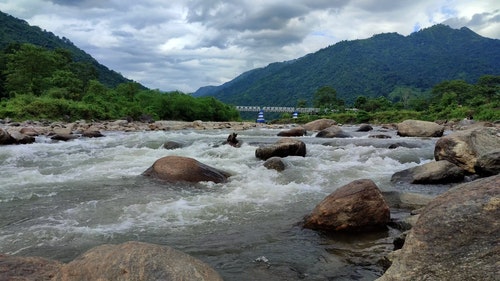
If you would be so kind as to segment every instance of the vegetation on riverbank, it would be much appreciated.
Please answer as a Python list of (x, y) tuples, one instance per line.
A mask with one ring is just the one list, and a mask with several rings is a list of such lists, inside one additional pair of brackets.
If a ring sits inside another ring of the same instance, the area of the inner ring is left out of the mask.
[(0, 53), (0, 118), (10, 118), (16, 120), (38, 119), (61, 120), (69, 121), (82, 119), (93, 120), (104, 120), (124, 118), (131, 118), (135, 120), (175, 120), (192, 121), (196, 120), (213, 121), (239, 120), (239, 114), (234, 107), (225, 104), (212, 97), (195, 98), (189, 95), (179, 92), (164, 92), (146, 89), (139, 84), (134, 82), (123, 83), (113, 88), (106, 86), (97, 80), (97, 73), (91, 65), (73, 61), (70, 53), (62, 49), (50, 50), (30, 44), (13, 44), (8, 47), (4, 53)]
[[(444, 81), (434, 86), (431, 91), (424, 93), (417, 92), (409, 88), (398, 88), (389, 94), (390, 99), (383, 96), (375, 98), (370, 98), (363, 96), (358, 96), (352, 108), (348, 106), (342, 99), (337, 98), (335, 89), (327, 86), (319, 89), (315, 94), (315, 105), (321, 109), (321, 113), (316, 115), (308, 115), (302, 114), (295, 122), (306, 123), (316, 119), (323, 118), (333, 119), (340, 123), (372, 123), (376, 124), (394, 122), (398, 122), (409, 119), (415, 119), (429, 121), (435, 121), (439, 120), (446, 121), (461, 120), (465, 118), (486, 121), (495, 121), (500, 120), (500, 76), (486, 75), (479, 78), (478, 82), (473, 85), (461, 80)], [(279, 121), (286, 123), (291, 121), (291, 114), (284, 114)]]

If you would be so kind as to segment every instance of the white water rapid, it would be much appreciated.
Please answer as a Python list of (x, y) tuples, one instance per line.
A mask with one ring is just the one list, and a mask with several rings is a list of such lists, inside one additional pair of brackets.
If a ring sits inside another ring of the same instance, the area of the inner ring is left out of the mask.
[[(345, 235), (335, 237), (300, 228), (297, 223), (326, 196), (339, 187), (354, 180), (364, 178), (372, 179), (383, 191), (396, 190), (435, 194), (445, 191), (443, 186), (398, 186), (390, 183), (390, 176), (395, 172), (431, 161), (435, 139), (398, 138), (392, 131), (382, 133), (391, 135), (392, 139), (378, 139), (368, 138), (369, 133), (357, 133), (354, 127), (345, 129), (356, 137), (347, 139), (322, 139), (311, 136), (300, 137), (307, 145), (307, 157), (287, 157), (288, 168), (282, 172), (266, 169), (255, 155), (257, 146), (276, 142), (278, 130), (259, 128), (238, 132), (238, 139), (245, 142), (240, 149), (221, 144), (232, 131), (224, 130), (205, 131), (103, 132), (104, 138), (81, 138), (65, 142), (54, 142), (45, 137), (38, 137), (34, 144), (0, 146), (0, 253), (27, 256), (41, 256), (67, 262), (94, 246), (107, 243), (119, 243), (131, 240), (168, 245), (198, 258), (209, 264), (227, 280), (372, 280), (381, 274), (381, 267), (376, 263), (380, 256), (392, 249), (392, 237), (395, 230), (356, 237)], [(180, 155), (194, 158), (203, 163), (233, 173), (227, 183), (171, 184), (156, 181), (140, 175), (156, 160), (167, 155)], [(182, 149), (166, 150), (162, 146), (165, 141), (176, 141), (185, 144)], [(389, 149), (389, 143), (403, 142), (410, 145)]]

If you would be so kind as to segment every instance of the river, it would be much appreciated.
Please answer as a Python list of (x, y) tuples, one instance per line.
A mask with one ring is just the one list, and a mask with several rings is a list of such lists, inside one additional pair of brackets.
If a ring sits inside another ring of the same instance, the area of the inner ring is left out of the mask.
[[(299, 227), (299, 222), (325, 197), (339, 187), (357, 179), (370, 178), (384, 191), (408, 191), (429, 194), (438, 194), (446, 190), (446, 186), (429, 186), (392, 184), (389, 179), (394, 172), (432, 161), (435, 138), (400, 138), (392, 131), (375, 127), (375, 131), (367, 133), (355, 132), (356, 127), (343, 127), (355, 138), (343, 139), (323, 139), (312, 136), (300, 137), (307, 145), (307, 157), (286, 157), (287, 169), (282, 172), (266, 169), (255, 155), (256, 147), (276, 142), (278, 129), (257, 128), (238, 132), (238, 139), (245, 143), (239, 149), (221, 144), (232, 131), (226, 130), (192, 131), (103, 132), (103, 138), (81, 138), (65, 142), (55, 142), (44, 136), (37, 137), (34, 144), (0, 146), (0, 253), (27, 256), (39, 256), (68, 262), (92, 247), (108, 243), (119, 243), (132, 240), (167, 245), (196, 257), (212, 266), (226, 280), (373, 280), (383, 273), (378, 259), (392, 250), (392, 239), (400, 232), (391, 228), (383, 232), (360, 235), (327, 235)], [(232, 173), (228, 183), (168, 184), (140, 176), (155, 160), (168, 155), (180, 155), (194, 158), (203, 163)], [(176, 141), (184, 144), (183, 148), (168, 151), (162, 147), (165, 141)], [(368, 138), (370, 134), (390, 134), (391, 139)], [(389, 149), (389, 143), (404, 142), (405, 146)], [(397, 216), (406, 211), (392, 209), (392, 215)]]

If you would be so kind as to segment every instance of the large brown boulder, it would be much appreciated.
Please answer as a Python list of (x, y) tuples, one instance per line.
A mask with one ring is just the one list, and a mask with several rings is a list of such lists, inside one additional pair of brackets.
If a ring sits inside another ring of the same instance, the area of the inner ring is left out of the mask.
[(393, 174), (391, 178), (391, 182), (408, 182), (414, 184), (442, 184), (459, 182), (463, 180), (465, 176), (465, 171), (454, 164), (445, 160), (440, 161), (430, 162), (425, 164), (400, 171)]
[(286, 137), (295, 137), (302, 136), (306, 135), (306, 130), (302, 127), (296, 127), (288, 130), (282, 131), (280, 131), (277, 135), (277, 136)]
[(409, 233), (401, 250), (396, 251), (393, 255), (393, 263), (385, 273), (378, 281), (454, 280), (459, 281), (479, 280), (488, 281), (498, 280), (500, 266), (499, 268), (500, 245), (499, 241), (500, 225), (498, 218), (500, 218), (500, 174), (460, 185), (440, 195), (430, 202), (421, 212), (417, 222)]
[(302, 156), (305, 157), (306, 153), (306, 147), (305, 143), (299, 140), (294, 139), (290, 138), (282, 138), (275, 143), (271, 145), (260, 147), (256, 149), (255, 154), (256, 157), (262, 160), (266, 160), (272, 157)]
[(117, 245), (104, 245), (93, 248), (69, 263), (63, 266), (53, 281), (76, 281), (99, 280), (147, 281), (152, 280), (192, 280), (221, 281), (222, 279), (218, 273), (205, 263), (191, 256), (169, 247), (139, 242), (129, 242)]
[(319, 203), (309, 215), (305, 217), (303, 227), (317, 230), (332, 231), (355, 232), (376, 230), (385, 228), (390, 219), (390, 212), (389, 207), (386, 203), (382, 194), (379, 189), (373, 181), (368, 179), (360, 179), (352, 182), (336, 190)]
[(317, 120), (316, 120), (309, 122), (302, 126), (305, 130), (310, 131), (320, 131), (334, 125), (337, 125), (337, 122), (331, 119), (319, 119)]
[(397, 135), (405, 137), (442, 137), (444, 130), (444, 126), (438, 124), (434, 122), (425, 121), (417, 120), (405, 120), (397, 125)]
[(222, 183), (227, 181), (227, 179), (230, 175), (224, 171), (211, 167), (191, 158), (179, 156), (166, 156), (155, 161), (153, 165), (144, 172), (143, 175), (171, 182), (192, 182), (211, 181), (217, 183)]
[(12, 256), (0, 254), (0, 280), (36, 281), (46, 281), (53, 280), (54, 277), (60, 269), (63, 264), (57, 261), (46, 259), (39, 257), (24, 257)]
[(484, 154), (490, 153), (499, 149), (500, 139), (500, 128), (490, 127), (480, 127), (462, 131), (458, 131), (446, 136), (441, 137), (436, 143), (434, 153), (434, 158), (437, 160), (446, 160), (454, 164), (471, 173), (476, 173), (475, 166), (478, 159)]
[(352, 136), (343, 131), (342, 128), (336, 125), (334, 125), (322, 130), (316, 134), (316, 137), (323, 138), (348, 138), (352, 137)]

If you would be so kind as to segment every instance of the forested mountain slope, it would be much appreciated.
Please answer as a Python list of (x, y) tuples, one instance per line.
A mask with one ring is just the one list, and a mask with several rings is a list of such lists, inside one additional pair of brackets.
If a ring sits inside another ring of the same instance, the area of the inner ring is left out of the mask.
[(367, 39), (340, 42), (295, 60), (271, 64), (265, 67), (249, 71), (222, 85), (202, 87), (192, 95), (197, 96), (211, 95), (224, 102), (237, 105), (284, 106), (295, 106), (298, 100), (312, 101), (314, 91), (324, 86), (329, 86), (337, 90), (337, 96), (351, 104), (358, 96), (375, 97), (383, 96), (389, 97), (391, 92), (398, 87), (410, 88), (417, 92), (428, 90), (438, 83), (447, 80), (461, 79), (473, 84), (480, 76), (488, 74), (495, 75), (500, 74), (500, 40), (485, 38), (467, 28), (455, 29), (440, 24), (405, 36), (394, 33), (379, 34)]
[(60, 48), (69, 50), (74, 61), (79, 62), (88, 63), (94, 67), (97, 72), (99, 81), (109, 87), (116, 87), (119, 83), (132, 82), (120, 74), (112, 70), (101, 64), (88, 54), (74, 45), (70, 40), (64, 37), (60, 38), (51, 32), (43, 30), (36, 26), (30, 26), (27, 22), (4, 13), (0, 11), (0, 50), (3, 50), (13, 43), (29, 43), (38, 46), (50, 49), (56, 49)]

